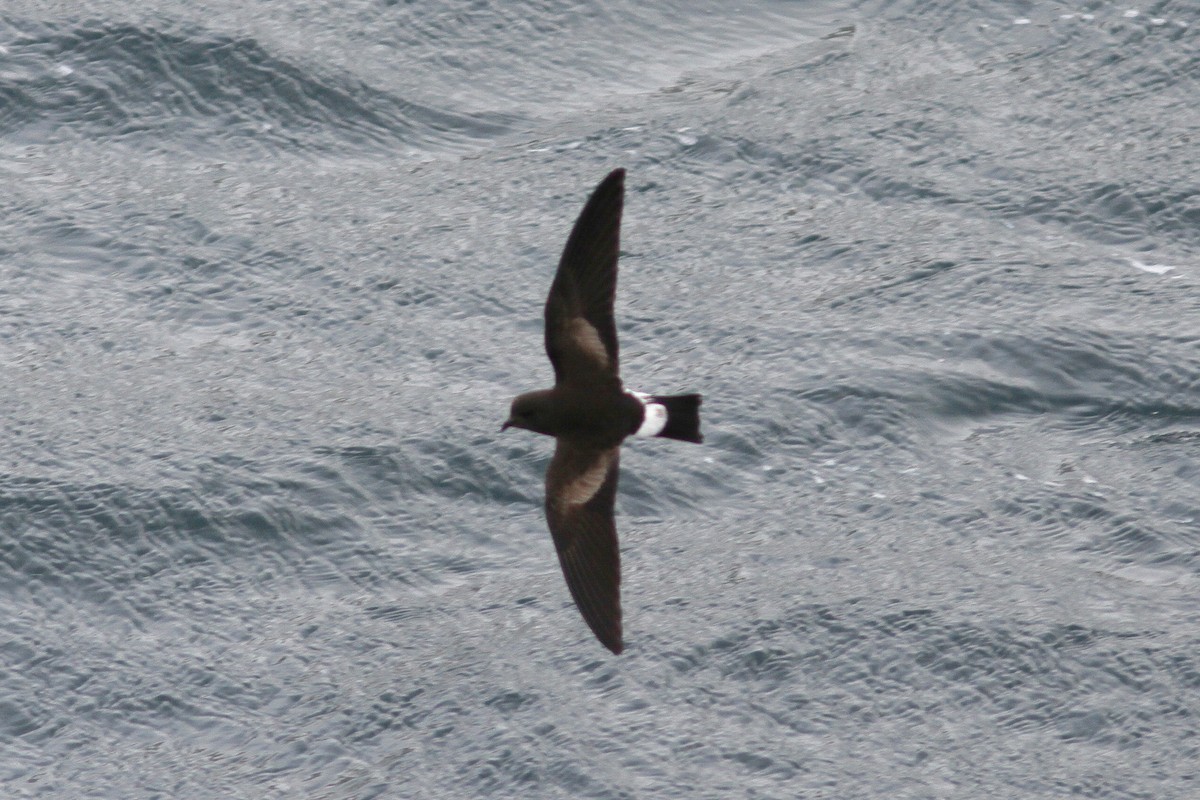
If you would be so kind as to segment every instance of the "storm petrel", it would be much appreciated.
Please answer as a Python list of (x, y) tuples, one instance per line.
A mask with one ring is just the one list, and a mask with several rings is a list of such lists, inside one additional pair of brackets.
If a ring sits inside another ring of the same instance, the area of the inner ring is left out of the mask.
[(614, 520), (614, 504), (618, 481), (620, 445), (627, 436), (654, 436), (700, 443), (699, 394), (659, 396), (626, 391), (619, 376), (617, 336), (613, 313), (625, 171), (616, 168), (597, 186), (578, 218), (567, 241), (545, 305), (545, 347), (555, 374), (555, 387), (518, 395), (502, 428), (516, 427), (556, 437), (556, 449), (546, 474), (545, 513), (568, 588), (582, 616), (601, 643), (616, 655), (623, 651), (620, 599), (620, 554)]

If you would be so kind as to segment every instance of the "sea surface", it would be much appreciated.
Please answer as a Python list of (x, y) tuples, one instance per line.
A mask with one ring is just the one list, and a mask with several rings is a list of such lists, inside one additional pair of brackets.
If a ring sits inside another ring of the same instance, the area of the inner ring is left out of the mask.
[[(0, 8), (0, 797), (5, 799), (582, 798), (665, 799), (1200, 798), (1200, 5), (1187, 2), (837, 1), (504, 2), (6, 1)], [(567, 232), (593, 185), (618, 165), (629, 172), (617, 315), (626, 385), (645, 392), (703, 392), (704, 446), (655, 439), (626, 446), (617, 510), (624, 562), (625, 656), (613, 657), (594, 640), (569, 600), (542, 514), (542, 478), (553, 442), (521, 431), (498, 433), (512, 395), (550, 383), (540, 310)]]

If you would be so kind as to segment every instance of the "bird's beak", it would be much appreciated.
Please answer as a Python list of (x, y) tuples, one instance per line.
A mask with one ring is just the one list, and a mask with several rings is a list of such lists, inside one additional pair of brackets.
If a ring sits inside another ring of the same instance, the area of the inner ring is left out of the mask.
[(511, 421), (506, 421), (502, 426), (499, 432), (503, 432), (509, 428), (513, 426), (512, 425)]

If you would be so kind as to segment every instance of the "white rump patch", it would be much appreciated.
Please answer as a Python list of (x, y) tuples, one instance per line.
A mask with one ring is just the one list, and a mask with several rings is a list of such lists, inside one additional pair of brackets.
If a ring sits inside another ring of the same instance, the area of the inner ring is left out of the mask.
[(603, 367), (609, 367), (609, 357), (608, 352), (595, 327), (582, 317), (572, 317), (568, 325), (568, 336), (575, 341), (579, 349), (591, 359)]
[(653, 402), (651, 396), (640, 392), (630, 391), (629, 394), (636, 398), (642, 405), (644, 410), (644, 419), (639, 428), (635, 431), (634, 435), (640, 437), (653, 437), (660, 433), (666, 426), (668, 419), (668, 413), (666, 407), (659, 403)]

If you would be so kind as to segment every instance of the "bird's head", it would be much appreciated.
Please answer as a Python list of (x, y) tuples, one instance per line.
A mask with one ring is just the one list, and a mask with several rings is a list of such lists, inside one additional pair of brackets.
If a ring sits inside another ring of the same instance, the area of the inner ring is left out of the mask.
[(552, 406), (549, 389), (522, 394), (515, 398), (511, 405), (509, 419), (502, 425), (501, 432), (511, 427), (524, 429), (548, 435), (554, 435), (551, 429), (553, 425), (552, 412)]

